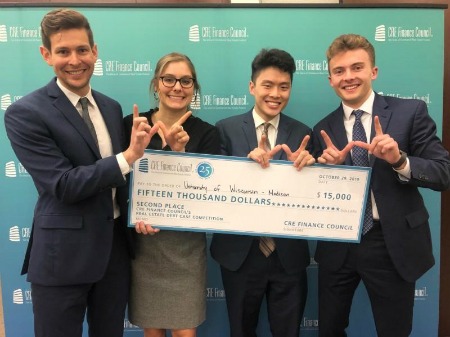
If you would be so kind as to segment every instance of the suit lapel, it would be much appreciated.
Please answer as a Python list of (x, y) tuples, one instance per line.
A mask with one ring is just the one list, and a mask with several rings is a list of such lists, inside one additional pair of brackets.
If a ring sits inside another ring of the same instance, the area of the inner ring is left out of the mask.
[[(328, 135), (331, 139), (336, 147), (341, 151), (348, 143), (347, 135), (344, 124), (344, 112), (341, 104), (340, 107), (332, 113), (328, 122), (328, 129), (330, 133)], [(351, 156), (347, 155), (345, 159), (344, 164), (348, 165), (352, 165)]]
[(89, 130), (76, 108), (72, 104), (62, 91), (58, 87), (55, 80), (53, 80), (47, 85), (49, 96), (54, 98), (53, 104), (57, 110), (61, 112), (72, 126), (79, 132), (93, 152), (95, 153), (98, 158), (101, 158), (100, 154), (94, 139), (92, 137)]
[(257, 141), (257, 137), (256, 133), (255, 124), (252, 114), (252, 110), (251, 110), (244, 116), (242, 126), (242, 130), (244, 137), (245, 137), (250, 150), (249, 152), (258, 146)]
[[(389, 125), (390, 120), (392, 115), (392, 111), (390, 110), (388, 105), (383, 96), (375, 94), (375, 98), (373, 106), (373, 112), (372, 110), (373, 117), (378, 116), (383, 133), (387, 133)], [(372, 122), (370, 141), (375, 137), (375, 127), (373, 119)], [(371, 155), (369, 159), (370, 165), (372, 167), (375, 160), (375, 156)]]
[(95, 100), (99, 109), (104, 120), (111, 139), (113, 149), (113, 153), (118, 153), (123, 150), (121, 144), (121, 137), (118, 135), (121, 135), (121, 130), (116, 128), (119, 126), (114, 121), (113, 117), (111, 113), (109, 113), (108, 105), (93, 89), (92, 93)]

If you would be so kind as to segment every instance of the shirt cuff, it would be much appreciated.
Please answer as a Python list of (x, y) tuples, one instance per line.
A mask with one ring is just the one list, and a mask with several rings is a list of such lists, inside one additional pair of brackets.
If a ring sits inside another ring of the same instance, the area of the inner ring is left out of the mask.
[(117, 160), (121, 171), (124, 176), (129, 173), (132, 169), (131, 167), (125, 159), (123, 153), (120, 153), (116, 155)]
[(399, 179), (403, 181), (409, 181), (411, 178), (411, 170), (410, 165), (409, 158), (406, 158), (406, 164), (404, 168), (402, 169), (394, 169), (398, 174), (399, 175)]

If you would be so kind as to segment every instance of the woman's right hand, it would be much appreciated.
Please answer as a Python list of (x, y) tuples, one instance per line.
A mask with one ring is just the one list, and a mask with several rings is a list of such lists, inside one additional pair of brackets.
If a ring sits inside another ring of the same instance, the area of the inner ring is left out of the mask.
[(135, 224), (135, 228), (136, 232), (141, 234), (148, 235), (153, 235), (158, 232), (161, 230), (157, 228), (153, 228), (150, 224), (145, 224), (145, 222), (143, 221), (139, 221)]

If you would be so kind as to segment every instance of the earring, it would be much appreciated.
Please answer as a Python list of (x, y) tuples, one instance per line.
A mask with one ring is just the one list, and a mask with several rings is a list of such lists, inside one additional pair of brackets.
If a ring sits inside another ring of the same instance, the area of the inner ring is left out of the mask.
[(155, 91), (153, 94), (155, 100), (158, 101), (159, 100), (159, 96), (157, 92)]

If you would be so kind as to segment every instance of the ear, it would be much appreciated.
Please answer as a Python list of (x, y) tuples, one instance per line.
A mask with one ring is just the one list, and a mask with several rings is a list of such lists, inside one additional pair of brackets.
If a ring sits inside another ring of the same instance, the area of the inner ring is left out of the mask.
[(42, 46), (40, 46), (40, 52), (44, 60), (47, 64), (51, 66), (53, 65), (51, 57), (51, 51), (49, 51), (46, 47)]
[(372, 68), (372, 74), (371, 79), (374, 80), (377, 78), (378, 74), (378, 66), (377, 68), (376, 66)]
[(249, 84), (249, 90), (250, 94), (254, 95), (254, 91), (255, 85), (253, 81), (250, 81)]
[(97, 59), (98, 55), (98, 53), (97, 44), (94, 44), (92, 48), (92, 52), (95, 58)]

